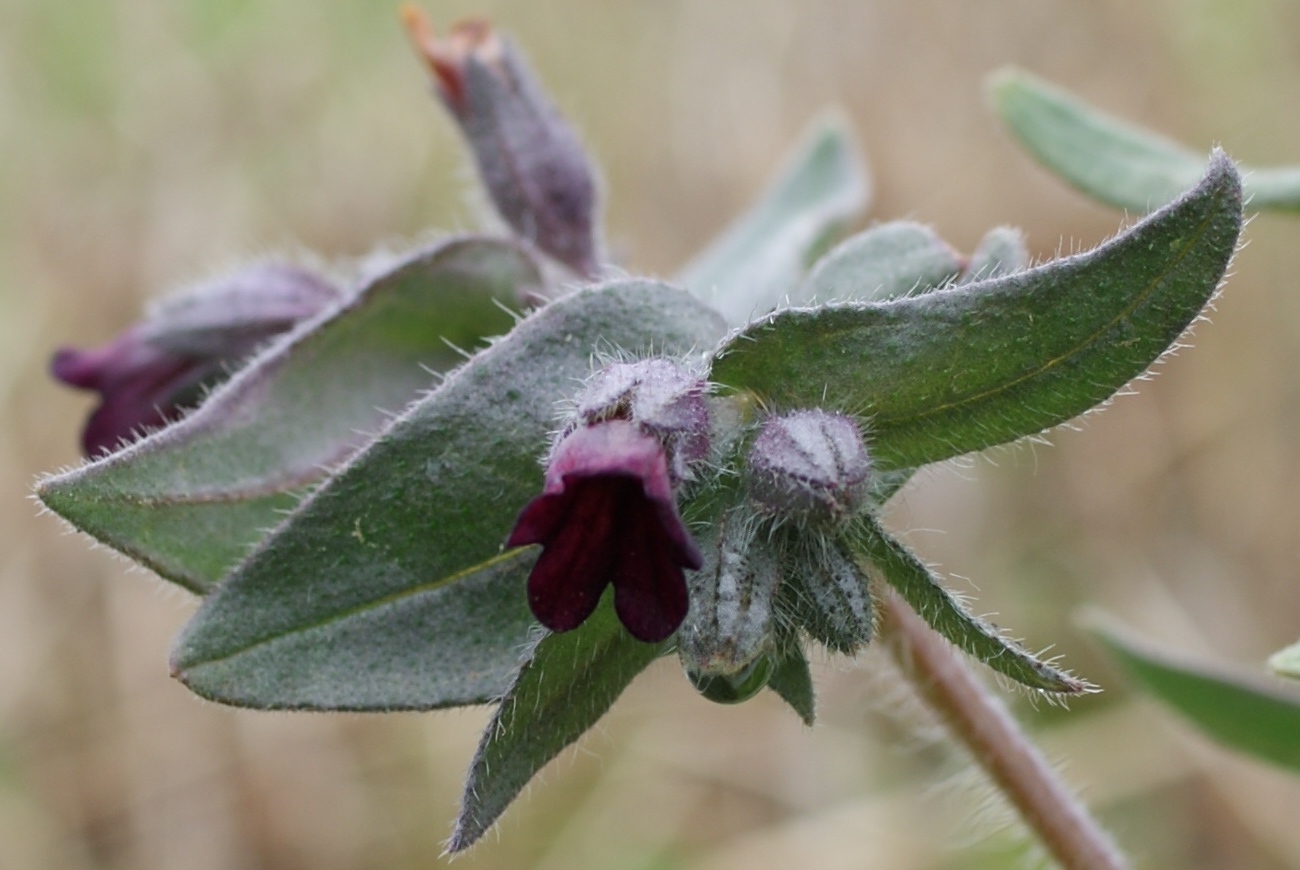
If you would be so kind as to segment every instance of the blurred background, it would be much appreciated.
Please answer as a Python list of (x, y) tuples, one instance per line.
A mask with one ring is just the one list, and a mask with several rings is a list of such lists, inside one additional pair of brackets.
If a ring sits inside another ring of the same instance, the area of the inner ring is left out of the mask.
[[(36, 474), (77, 461), (77, 434), (91, 398), (55, 386), (44, 369), (57, 344), (96, 345), (132, 321), (147, 298), (258, 254), (309, 249), (340, 259), (416, 236), (430, 226), (473, 227), (477, 213), (465, 158), (398, 26), (394, 4), (364, 0), (0, 1), (0, 716), (0, 868), (411, 868), (436, 866), (485, 710), (377, 716), (248, 713), (201, 702), (167, 676), (166, 652), (196, 601), (66, 531), (27, 497)], [(848, 111), (875, 176), (874, 218), (926, 221), (963, 251), (996, 223), (1022, 226), (1037, 257), (1096, 245), (1124, 221), (1040, 171), (1006, 136), (983, 105), (982, 77), (1007, 62), (1030, 68), (1102, 107), (1207, 150), (1214, 142), (1251, 164), (1300, 161), (1300, 3), (1272, 0), (900, 2), (896, 0), (446, 0), (424, 4), (436, 23), (483, 13), (513, 34), (605, 169), (608, 235), (633, 271), (668, 275), (753, 197), (813, 115), (831, 103)], [(888, 522), (1032, 648), (1050, 646), (1107, 691), (1062, 711), (1007, 697), (1142, 867), (1300, 867), (1300, 780), (1216, 748), (1166, 712), (1131, 694), (1070, 621), (1082, 605), (1102, 607), (1167, 646), (1252, 667), (1300, 634), (1300, 244), (1300, 220), (1259, 216), (1210, 324), (1138, 392), (1040, 446), (1012, 447), (925, 474), (892, 503)], [(817, 662), (820, 723), (807, 730), (769, 693), (736, 709), (715, 706), (694, 694), (671, 659), (641, 677), (594, 733), (548, 768), (460, 868), (933, 868), (1033, 866), (1036, 853), (989, 792), (911, 703), (879, 653)]]

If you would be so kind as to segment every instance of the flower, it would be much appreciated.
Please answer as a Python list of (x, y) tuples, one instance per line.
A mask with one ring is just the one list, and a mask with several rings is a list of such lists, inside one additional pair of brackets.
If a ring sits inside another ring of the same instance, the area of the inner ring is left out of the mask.
[(530, 607), (540, 623), (557, 632), (575, 629), (593, 612), (606, 586), (613, 585), (616, 615), (632, 635), (645, 642), (658, 642), (673, 634), (689, 610), (684, 569), (700, 569), (703, 560), (700, 551), (682, 523), (675, 506), (668, 457), (661, 442), (628, 419), (611, 419), (573, 429), (557, 443), (547, 469), (543, 492), (522, 509), (506, 545), (542, 544), (544, 550), (529, 575), (527, 586)]
[(513, 231), (582, 276), (593, 276), (600, 267), (595, 228), (597, 188), (594, 171), (574, 131), (558, 113), (511, 43), (483, 20), (466, 20), (453, 25), (445, 38), (438, 38), (420, 9), (408, 3), (400, 11), (414, 47), (427, 64), (438, 96), (459, 126), (474, 156), (482, 180), (498, 213)]
[(226, 375), (232, 363), (242, 360), (266, 340), (285, 331), (339, 298), (338, 290), (317, 275), (296, 267), (259, 263), (157, 304), (143, 320), (100, 347), (86, 350), (60, 348), (49, 364), (54, 377), (71, 386), (100, 392), (102, 401), (89, 417), (81, 437), (86, 457), (112, 451), (137, 432), (164, 424), (175, 417), (179, 409), (196, 403), (206, 389)]

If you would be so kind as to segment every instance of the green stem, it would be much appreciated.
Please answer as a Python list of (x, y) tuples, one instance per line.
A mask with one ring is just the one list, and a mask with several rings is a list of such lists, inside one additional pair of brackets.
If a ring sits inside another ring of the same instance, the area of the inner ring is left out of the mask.
[(916, 691), (967, 749), (1016, 809), (1060, 865), (1071, 870), (1124, 870), (1128, 865), (1113, 842), (1059, 778), (1052, 767), (1021, 730), (1004, 705), (971, 672), (956, 649), (932, 630), (892, 588), (885, 588), (881, 607), (883, 615), (881, 633), (902, 672), (908, 677)]

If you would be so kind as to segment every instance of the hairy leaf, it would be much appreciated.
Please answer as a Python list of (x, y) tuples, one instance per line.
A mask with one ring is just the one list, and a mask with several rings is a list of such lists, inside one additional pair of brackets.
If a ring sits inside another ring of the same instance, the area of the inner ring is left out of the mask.
[[(173, 657), (176, 673), (196, 693), (247, 706), (369, 709), (426, 708), (481, 702), (500, 693), (500, 670), (524, 641), (523, 580), (494, 600), (483, 600), (478, 572), (499, 570), (495, 561), (521, 507), (542, 488), (542, 470), (535, 458), (544, 452), (560, 401), (572, 396), (591, 371), (594, 351), (684, 355), (715, 342), (724, 328), (719, 316), (683, 291), (651, 281), (628, 280), (579, 291), (540, 309), (452, 374), (308, 499), (205, 601), (178, 641)], [(471, 607), (462, 597), (472, 596), (483, 635), (475, 640), (482, 659), (465, 673), (428, 672), (430, 657), (453, 658), (467, 653), (427, 648), (462, 644), (461, 614)], [(336, 666), (339, 656), (349, 657), (351, 680)], [(484, 582), (505, 591), (507, 580)], [(278, 675), (273, 682), (262, 677), (269, 667)], [(388, 634), (384, 645), (371, 638)]]
[(815, 720), (815, 693), (808, 661), (802, 648), (797, 641), (793, 641), (780, 650), (774, 669), (767, 686), (790, 706), (806, 725), (811, 727)]
[(246, 554), (297, 500), (293, 493), (318, 478), (360, 446), (396, 412), (434, 383), (433, 371), (448, 369), (464, 359), (450, 345), (472, 347), (485, 337), (507, 331), (514, 322), (506, 308), (542, 281), (533, 260), (513, 242), (466, 236), (436, 244), (407, 257), (366, 284), (349, 302), (272, 345), (208, 398), (193, 414), (132, 446), (87, 465), (42, 481), (37, 493), (48, 506), (82, 530), (192, 591), (203, 593)]
[(996, 671), (1028, 687), (1063, 694), (1075, 694), (1089, 690), (1087, 683), (1041, 660), (1002, 634), (998, 628), (970, 614), (943, 585), (939, 579), (919, 558), (882, 528), (873, 518), (868, 517), (855, 527), (849, 544), (859, 558), (871, 562), (880, 571), (881, 575), (933, 629), (958, 647)]
[(967, 283), (1010, 275), (1023, 270), (1029, 264), (1029, 256), (1023, 232), (1013, 227), (994, 227), (983, 237), (970, 257), (959, 278), (959, 283)]
[(956, 278), (962, 271), (963, 259), (929, 227), (908, 221), (896, 221), (879, 225), (843, 241), (816, 263), (808, 276), (789, 298), (791, 307), (835, 301), (880, 301), (931, 290)]
[(783, 409), (816, 406), (842, 409), (867, 416), (870, 449), (878, 471), (912, 468), (1040, 432), (1102, 403), (1147, 368), (1176, 341), (1212, 297), (1234, 250), (1241, 224), (1240, 186), (1232, 163), (1219, 154), (1202, 183), (1177, 202), (1152, 215), (1091, 252), (1060, 259), (1016, 274), (879, 303), (851, 303), (777, 312), (734, 333), (716, 352), (710, 378), (731, 390), (752, 392), (770, 407)]
[(647, 644), (632, 637), (618, 622), (608, 596), (579, 629), (559, 634), (547, 634), (535, 647), (489, 723), (471, 765), (456, 826), (447, 848), (452, 853), (468, 848), (483, 835), (527, 783), (551, 759), (586, 732), (609, 709), (628, 684), (661, 653), (662, 644)]
[(1269, 657), (1268, 663), (1270, 668), (1276, 673), (1281, 676), (1300, 679), (1300, 641), (1278, 651)]
[(839, 234), (864, 212), (870, 195), (870, 184), (846, 125), (837, 117), (822, 119), (756, 203), (683, 270), (678, 280), (723, 313), (730, 324), (739, 325), (774, 308), (797, 287), (808, 266), (835, 241)]
[[(1102, 202), (1120, 208), (1147, 211), (1169, 202), (1204, 173), (1205, 159), (1195, 151), (1151, 131), (1096, 110), (1075, 97), (1022, 70), (1006, 69), (991, 77), (988, 90), (993, 107), (1005, 125), (1031, 155), (1078, 190)], [(1246, 204), (1253, 209), (1300, 210), (1300, 167), (1258, 169), (1242, 166)]]

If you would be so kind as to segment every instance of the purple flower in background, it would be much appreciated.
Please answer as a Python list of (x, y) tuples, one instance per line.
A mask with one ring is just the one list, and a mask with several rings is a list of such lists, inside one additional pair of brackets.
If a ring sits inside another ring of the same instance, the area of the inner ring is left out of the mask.
[(263, 263), (246, 268), (156, 305), (143, 320), (100, 347), (84, 350), (63, 347), (54, 354), (50, 365), (53, 376), (68, 385), (101, 393), (101, 402), (88, 419), (82, 435), (82, 448), (87, 457), (114, 450), (134, 434), (175, 419), (180, 409), (194, 404), (210, 386), (264, 342), (340, 299), (339, 290), (321, 277), (296, 267)]
[(670, 636), (684, 619), (689, 605), (683, 569), (700, 569), (703, 557), (677, 514), (669, 472), (669, 459), (661, 442), (627, 419), (612, 419), (576, 428), (558, 441), (547, 468), (543, 493), (523, 507), (506, 545), (541, 544), (544, 548), (528, 579), (529, 604), (538, 621), (555, 632), (576, 628), (593, 612), (606, 586), (613, 585), (616, 614), (630, 633), (644, 642), (658, 642)]

